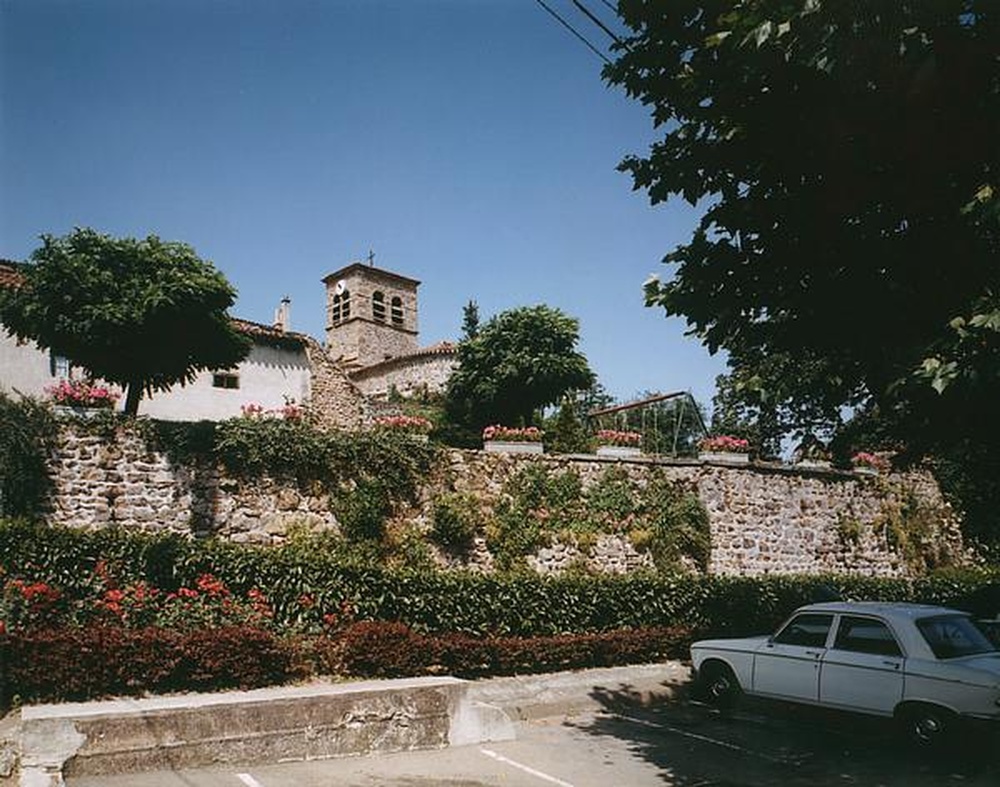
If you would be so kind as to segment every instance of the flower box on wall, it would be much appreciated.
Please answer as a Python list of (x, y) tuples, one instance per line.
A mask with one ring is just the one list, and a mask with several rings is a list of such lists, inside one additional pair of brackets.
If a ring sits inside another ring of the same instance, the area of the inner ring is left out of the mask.
[(727, 435), (715, 435), (703, 439), (700, 443), (698, 456), (701, 461), (715, 463), (738, 465), (744, 465), (749, 463), (749, 456), (750, 446), (748, 440)]
[(745, 453), (729, 452), (723, 452), (701, 451), (698, 456), (701, 461), (723, 464), (744, 465), (749, 464), (749, 454)]
[(492, 453), (510, 453), (533, 454), (542, 454), (544, 450), (543, 444), (538, 442), (525, 442), (492, 440), (488, 440), (484, 442), (484, 451)]
[(609, 445), (602, 445), (598, 447), (596, 452), (597, 456), (616, 458), (632, 458), (641, 456), (642, 452), (641, 448), (631, 446)]
[(500, 425), (493, 425), (485, 428), (482, 434), (485, 452), (500, 453), (517, 453), (540, 454), (544, 452), (542, 440), (543, 434), (541, 430), (535, 427), (508, 427)]
[(794, 464), (794, 468), (805, 469), (821, 469), (823, 470), (832, 469), (832, 462), (828, 460), (808, 459), (803, 459)]
[(882, 473), (888, 473), (891, 469), (891, 463), (885, 454), (866, 452), (862, 451), (855, 454), (852, 458), (852, 463), (854, 472), (859, 475), (872, 476), (876, 476)]
[(494, 440), (484, 441), (484, 451), (494, 453), (511, 453), (534, 454), (542, 454), (544, 450), (543, 444), (536, 442), (521, 442)]

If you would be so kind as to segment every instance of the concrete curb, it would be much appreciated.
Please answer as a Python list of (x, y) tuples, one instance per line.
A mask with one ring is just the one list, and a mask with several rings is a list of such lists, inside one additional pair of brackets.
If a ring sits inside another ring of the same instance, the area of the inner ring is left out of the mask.
[(515, 738), (515, 721), (653, 701), (671, 695), (672, 687), (687, 680), (689, 670), (675, 661), (661, 664), (471, 681), (440, 677), (279, 687), (244, 692), (227, 692), (25, 707), (19, 712), (19, 787), (55, 787), (64, 784), (64, 777), (199, 767), (223, 764), (298, 761), (465, 745)]

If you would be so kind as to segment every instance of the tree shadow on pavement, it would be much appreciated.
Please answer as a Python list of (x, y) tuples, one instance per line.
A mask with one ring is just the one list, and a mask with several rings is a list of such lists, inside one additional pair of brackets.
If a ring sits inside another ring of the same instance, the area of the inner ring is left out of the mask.
[(733, 712), (722, 713), (693, 701), (690, 683), (664, 683), (662, 692), (641, 692), (626, 684), (615, 689), (597, 686), (589, 693), (602, 710), (593, 716), (565, 723), (594, 737), (610, 737), (624, 743), (632, 753), (657, 769), (664, 784), (676, 787), (841, 787), (848, 785), (894, 787), (994, 787), (1000, 783), (1000, 766), (990, 754), (996, 750), (996, 735), (970, 735), (945, 752), (918, 752), (899, 738), (890, 720), (745, 698)]

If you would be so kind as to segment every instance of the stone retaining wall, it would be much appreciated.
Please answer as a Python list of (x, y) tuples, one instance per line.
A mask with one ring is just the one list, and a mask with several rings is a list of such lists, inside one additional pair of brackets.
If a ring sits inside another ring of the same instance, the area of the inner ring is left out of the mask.
[[(709, 571), (721, 574), (847, 572), (886, 576), (907, 574), (911, 567), (906, 550), (921, 549), (932, 563), (961, 560), (962, 544), (957, 520), (930, 473), (918, 471), (868, 478), (841, 471), (805, 470), (765, 464), (734, 467), (691, 460), (620, 460), (583, 456), (527, 456), (444, 449), (437, 471), (421, 492), (419, 505), (400, 516), (428, 529), (434, 499), (446, 491), (476, 495), (488, 510), (508, 479), (528, 462), (545, 462), (555, 472), (572, 467), (587, 487), (611, 465), (618, 465), (641, 484), (654, 469), (695, 489), (709, 516), (712, 546)], [(226, 477), (213, 467), (173, 466), (165, 456), (150, 452), (141, 437), (123, 430), (111, 441), (68, 428), (52, 461), (56, 491), (50, 521), (66, 526), (99, 527), (114, 524), (145, 530), (221, 536), (238, 542), (280, 543), (292, 525), (302, 525), (314, 530), (338, 527), (325, 492), (295, 488), (266, 479), (245, 483)], [(648, 554), (637, 551), (625, 536), (605, 535), (584, 556), (573, 546), (556, 544), (539, 552), (528, 561), (540, 572), (560, 571), (583, 560), (593, 570), (620, 573), (651, 566)], [(445, 565), (491, 570), (492, 559), (480, 538), (466, 556), (439, 556)]]

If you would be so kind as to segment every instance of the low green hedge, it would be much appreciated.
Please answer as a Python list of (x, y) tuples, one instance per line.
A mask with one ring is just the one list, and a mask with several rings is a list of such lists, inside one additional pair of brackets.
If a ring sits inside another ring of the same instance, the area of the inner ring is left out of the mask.
[(421, 633), (458, 633), (479, 636), (546, 636), (590, 633), (655, 626), (682, 626), (723, 635), (768, 632), (796, 606), (812, 601), (831, 585), (847, 598), (952, 603), (986, 583), (997, 580), (997, 575), (982, 571), (952, 572), (912, 580), (838, 576), (771, 576), (752, 578), (648, 574), (617, 576), (484, 575), (479, 573), (397, 570), (345, 563), (304, 543), (281, 547), (250, 547), (212, 540), (194, 541), (172, 535), (148, 535), (118, 530), (78, 531), (22, 522), (0, 524), (0, 583), (14, 579), (47, 582), (59, 588), (69, 602), (99, 597), (98, 568), (114, 574), (120, 587), (141, 581), (168, 593), (186, 585), (194, 587), (202, 576), (210, 573), (226, 584), (235, 599), (247, 599), (252, 590), (263, 589), (273, 612), (272, 624), (277, 631), (322, 631), (331, 616), (348, 612), (351, 621), (398, 621)]

